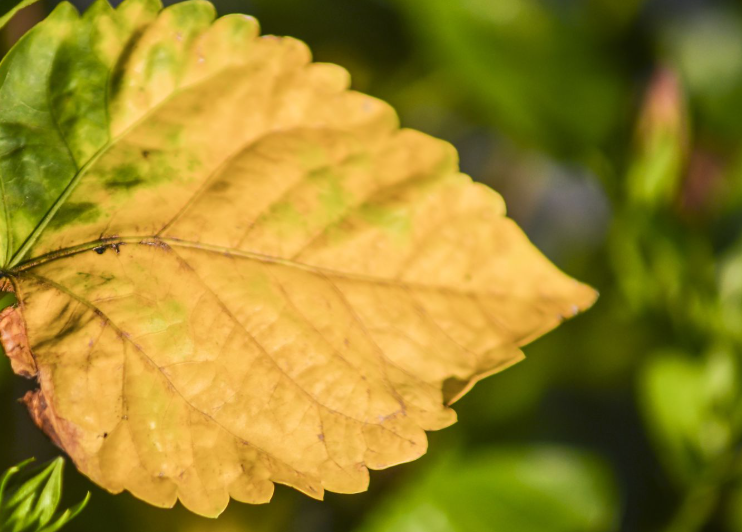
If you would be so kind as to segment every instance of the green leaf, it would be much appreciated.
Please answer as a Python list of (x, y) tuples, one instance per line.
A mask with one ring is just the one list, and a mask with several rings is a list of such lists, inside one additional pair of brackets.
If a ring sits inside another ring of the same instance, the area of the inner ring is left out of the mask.
[(72, 507), (66, 510), (47, 526), (39, 530), (38, 532), (55, 532), (66, 524), (80, 513), (87, 505), (90, 499), (90, 492), (88, 492), (83, 500)]
[(49, 523), (60, 501), (62, 485), (62, 470), (64, 462), (63, 458), (59, 457), (51, 465), (52, 469), (49, 477), (43, 488), (38, 496), (38, 500), (34, 512), (29, 515), (30, 522), (38, 522), (39, 525), (44, 526)]
[(83, 510), (89, 499), (89, 494), (78, 504), (55, 517), (61, 497), (64, 459), (60, 457), (47, 464), (43, 469), (20, 484), (14, 481), (18, 474), (22, 474), (32, 460), (28, 460), (9, 469), (0, 480), (0, 532), (54, 532)]
[(615, 491), (611, 477), (602, 462), (589, 454), (554, 446), (526, 448), (496, 448), (465, 456), (449, 456), (433, 467), (432, 472), (420, 479), (413, 478), (406, 486), (391, 495), (387, 503), (378, 508), (371, 519), (360, 528), (359, 532), (476, 532), (483, 531), (554, 532), (605, 532), (615, 529)]
[(672, 475), (684, 485), (694, 485), (706, 471), (706, 466), (724, 454), (732, 443), (736, 422), (733, 415), (738, 399), (736, 390), (739, 377), (738, 368), (732, 351), (720, 347), (710, 351), (704, 358), (692, 358), (681, 353), (667, 352), (654, 354), (643, 368), (639, 383), (639, 394), (647, 425), (657, 447), (658, 455)]

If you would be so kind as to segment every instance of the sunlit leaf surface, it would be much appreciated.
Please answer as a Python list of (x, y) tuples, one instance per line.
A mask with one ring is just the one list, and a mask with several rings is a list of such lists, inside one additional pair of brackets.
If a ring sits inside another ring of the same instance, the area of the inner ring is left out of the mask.
[(425, 431), (444, 428), (456, 420), (449, 406), (477, 381), (522, 359), (520, 347), (593, 303), (595, 292), (562, 274), (538, 252), (506, 214), (500, 195), (460, 174), (452, 146), (415, 131), (400, 129), (394, 111), (381, 101), (348, 90), (348, 74), (336, 65), (312, 64), (305, 44), (289, 38), (259, 37), (256, 20), (241, 15), (216, 18), (211, 3), (191, 0), (163, 10), (152, 0), (127, 0), (116, 11), (100, 0), (81, 17), (65, 3), (17, 44), (0, 66), (0, 173), (3, 199), (0, 209), (0, 252), (8, 290), (14, 290), (20, 303), (0, 313), (0, 335), (16, 373), (37, 377), (41, 388), (24, 398), (35, 420), (93, 481), (113, 492), (126, 490), (155, 505), (169, 507), (178, 501), (202, 515), (217, 516), (232, 498), (253, 503), (269, 501), (276, 481), (320, 498), (325, 490), (354, 493), (367, 488), (369, 471), (415, 459), (427, 450)]

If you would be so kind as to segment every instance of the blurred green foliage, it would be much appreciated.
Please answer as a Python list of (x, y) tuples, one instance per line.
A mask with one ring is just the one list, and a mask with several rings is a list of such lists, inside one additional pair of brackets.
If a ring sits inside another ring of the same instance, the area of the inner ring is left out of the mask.
[[(569, 273), (596, 286), (602, 295), (594, 309), (525, 349), (528, 360), (481, 383), (457, 405), (459, 424), (431, 436), (430, 454), (410, 465), (373, 473), (368, 494), (330, 495), (321, 503), (279, 487), (272, 504), (260, 507), (233, 504), (218, 521), (206, 521), (181, 510), (154, 510), (128, 496), (103, 494), (65, 530), (126, 532), (417, 531), (589, 531), (742, 532), (742, 100), (742, 1), (724, 0), (214, 0), (220, 13), (243, 12), (258, 17), (266, 33), (294, 35), (308, 42), (318, 60), (342, 64), (350, 70), (356, 87), (393, 103), (404, 124), (452, 141), (459, 150), (463, 170), (503, 193), (510, 212), (538, 246)], [(5, 435), (0, 451), (0, 467), (33, 455), (56, 455), (15, 399), (32, 385), (10, 376), (7, 362), (0, 361), (0, 417)], [(44, 13), (40, 4), (21, 12), (4, 32), (6, 46)], [(77, 498), (92, 487), (75, 472), (68, 490)]]
[[(612, 23), (615, 18), (602, 12), (603, 8), (614, 9), (619, 3), (595, 5), (596, 10), (574, 9), (558, 12), (540, 0), (428, 0), (398, 0), (409, 13), (410, 19), (415, 20), (415, 30), (428, 48), (429, 61), (444, 74), (441, 78), (463, 103), (469, 100), (473, 111), (481, 113), (505, 133), (529, 145), (562, 154), (581, 155), (603, 145), (615, 130), (628, 103), (626, 82), (621, 62), (609, 60), (610, 36), (591, 23), (596, 16), (603, 15)], [(619, 17), (624, 17), (635, 7), (636, 1), (623, 3)]]
[(556, 447), (516, 448), (493, 449), (470, 456), (445, 456), (418, 481), (389, 494), (386, 501), (380, 505), (360, 532), (463, 532), (493, 529), (527, 532), (594, 532), (608, 530), (615, 526), (617, 505), (610, 478), (602, 463), (582, 453)]

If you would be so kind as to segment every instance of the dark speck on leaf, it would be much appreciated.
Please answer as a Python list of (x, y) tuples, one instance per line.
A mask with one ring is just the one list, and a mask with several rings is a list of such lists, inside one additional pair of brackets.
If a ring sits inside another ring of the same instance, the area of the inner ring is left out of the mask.
[(106, 249), (110, 247), (112, 249), (118, 254), (120, 253), (120, 246), (123, 244), (120, 242), (116, 242), (118, 243), (114, 243), (107, 245), (99, 246), (92, 249), (99, 255), (104, 253)]
[(143, 150), (141, 153), (143, 157), (143, 158), (147, 159), (149, 157), (150, 153), (148, 150)]

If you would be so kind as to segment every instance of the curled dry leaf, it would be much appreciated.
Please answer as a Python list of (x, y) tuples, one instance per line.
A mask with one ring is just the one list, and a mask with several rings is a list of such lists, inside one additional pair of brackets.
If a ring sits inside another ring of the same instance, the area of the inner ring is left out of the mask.
[(154, 0), (127, 0), (115, 10), (101, 0), (81, 16), (65, 2), (18, 43), (0, 65), (0, 235), (0, 261), (20, 303), (0, 316), (3, 343), (17, 373), (36, 375), (40, 389), (25, 398), (37, 422), (93, 481), (114, 493), (126, 490), (156, 506), (170, 507), (178, 500), (194, 512), (217, 516), (232, 498), (253, 503), (269, 501), (276, 481), (320, 499), (324, 490), (355, 493), (368, 487), (368, 469), (380, 469), (417, 458), (426, 451), (426, 430), (442, 429), (456, 420), (449, 406), (478, 380), (522, 359), (521, 346), (593, 303), (596, 293), (556, 270), (506, 216), (501, 196), (458, 172), (456, 151), (446, 143), (398, 126), (394, 110), (379, 100), (348, 90), (348, 73), (335, 65), (311, 63), (306, 45), (289, 38), (259, 37), (256, 20), (241, 15), (216, 19), (211, 3), (191, 0), (163, 10)]

